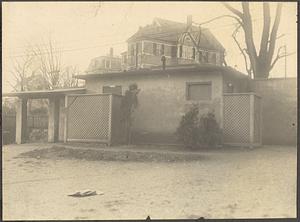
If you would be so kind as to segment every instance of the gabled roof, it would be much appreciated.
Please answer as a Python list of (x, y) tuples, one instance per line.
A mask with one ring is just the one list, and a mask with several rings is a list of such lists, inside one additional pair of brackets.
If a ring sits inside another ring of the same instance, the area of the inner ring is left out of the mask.
[[(179, 39), (182, 35), (187, 29), (186, 23), (181, 23), (168, 20), (159, 18), (155, 18), (152, 24), (141, 28), (132, 36), (126, 42), (149, 39), (150, 40), (158, 40), (170, 42), (172, 44), (178, 44)], [(212, 50), (225, 51), (224, 47), (222, 45), (207, 28), (201, 28), (201, 35), (199, 31), (199, 27), (195, 26), (190, 27), (190, 32), (194, 37), (197, 42), (200, 37), (200, 47), (204, 49)]]

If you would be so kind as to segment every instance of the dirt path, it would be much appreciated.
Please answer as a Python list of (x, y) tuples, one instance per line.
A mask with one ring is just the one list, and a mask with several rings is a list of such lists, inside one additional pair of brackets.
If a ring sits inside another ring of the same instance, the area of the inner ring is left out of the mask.
[[(153, 218), (171, 219), (204, 217), (209, 218), (246, 218), (269, 217), (296, 217), (296, 148), (290, 147), (267, 147), (251, 151), (240, 150), (220, 153), (213, 152), (205, 154), (211, 157), (200, 161), (166, 163), (162, 162), (131, 162), (109, 161), (96, 161), (32, 158), (14, 158), (20, 153), (38, 148), (48, 148), (43, 145), (29, 145), (15, 146), (5, 146), (3, 150), (3, 211), (5, 220), (62, 219), (144, 219), (149, 215)], [(95, 190), (105, 194), (83, 198), (75, 198), (67, 196), (68, 194), (85, 189)]]

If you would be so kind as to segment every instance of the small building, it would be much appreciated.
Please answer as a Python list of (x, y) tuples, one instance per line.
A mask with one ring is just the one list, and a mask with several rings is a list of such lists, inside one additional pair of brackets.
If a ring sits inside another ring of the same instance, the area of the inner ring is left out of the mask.
[(174, 134), (182, 116), (190, 108), (192, 104), (198, 104), (201, 113), (213, 112), (221, 128), (224, 128), (224, 94), (228, 93), (233, 95), (246, 94), (251, 92), (251, 80), (248, 76), (229, 67), (209, 65), (190, 64), (192, 65), (186, 65), (168, 66), (165, 71), (160, 68), (149, 70), (135, 70), (124, 72), (120, 72), (101, 74), (90, 74), (77, 76), (77, 78), (82, 79), (86, 81), (86, 89), (88, 94), (109, 93), (123, 95), (130, 84), (136, 83), (141, 91), (138, 95), (139, 107), (135, 113), (133, 127), (133, 143), (164, 143), (173, 144), (177, 143), (175, 134)]
[(86, 71), (86, 73), (90, 74), (93, 73), (101, 73), (114, 72), (121, 71), (121, 58), (113, 55), (113, 50), (111, 47), (110, 52), (110, 54), (106, 56), (100, 56), (92, 59)]
[(181, 23), (159, 18), (155, 18), (151, 24), (144, 27), (140, 27), (138, 31), (127, 40), (128, 45), (127, 56), (123, 61), (126, 60), (127, 70), (134, 69), (149, 68), (160, 65), (162, 56), (166, 57), (166, 65), (195, 64), (211, 64), (221, 66), (224, 62), (224, 56), (225, 50), (221, 43), (216, 39), (209, 29), (195, 26), (192, 21), (192, 17), (188, 16), (187, 23)]

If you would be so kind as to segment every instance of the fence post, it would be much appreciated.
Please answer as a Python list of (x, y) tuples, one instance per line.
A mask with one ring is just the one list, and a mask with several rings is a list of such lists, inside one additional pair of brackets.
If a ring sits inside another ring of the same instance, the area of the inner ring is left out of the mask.
[(250, 127), (249, 125), (250, 131), (250, 145), (249, 143), (250, 148), (253, 148), (254, 140), (254, 120), (255, 116), (253, 115), (255, 115), (254, 104), (254, 94), (250, 94)]
[(112, 144), (112, 118), (113, 102), (113, 96), (111, 93), (109, 96), (109, 116), (108, 120), (109, 118), (108, 133), (108, 145), (111, 146)]
[(64, 106), (65, 104), (64, 111), (64, 143), (68, 142), (67, 141), (67, 128), (68, 112), (68, 95), (65, 95), (65, 102)]
[(27, 138), (27, 99), (23, 98), (19, 98), (17, 102), (16, 121), (16, 143), (19, 144), (24, 143)]

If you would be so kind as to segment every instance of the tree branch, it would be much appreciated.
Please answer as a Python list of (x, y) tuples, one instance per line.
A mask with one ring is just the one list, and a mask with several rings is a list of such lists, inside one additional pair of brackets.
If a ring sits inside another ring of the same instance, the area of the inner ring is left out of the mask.
[(243, 13), (229, 5), (228, 3), (223, 3), (224, 6), (230, 11), (234, 14), (236, 15), (243, 20)]
[(274, 53), (276, 41), (278, 28), (280, 23), (282, 7), (282, 3), (277, 3), (276, 14), (275, 20), (273, 25), (270, 38), (268, 54), (267, 60), (268, 64), (272, 64), (271, 63)]
[(246, 71), (247, 71), (248, 74), (251, 78), (252, 72), (251, 74), (252, 69), (251, 68), (251, 63), (250, 65), (250, 69), (248, 66), (247, 55), (246, 57), (245, 51), (248, 55), (248, 51), (247, 53), (246, 49), (243, 49), (237, 39), (236, 36), (241, 26), (239, 24), (232, 34), (232, 36), (235, 42), (244, 58)]
[(286, 53), (286, 52), (283, 54), (280, 53), (283, 48), (285, 48), (285, 46), (280, 46), (282, 47), (279, 47), (277, 51), (277, 55), (276, 58), (275, 58), (270, 66), (269, 71), (271, 71), (279, 59), (295, 54), (295, 52), (290, 53)]

